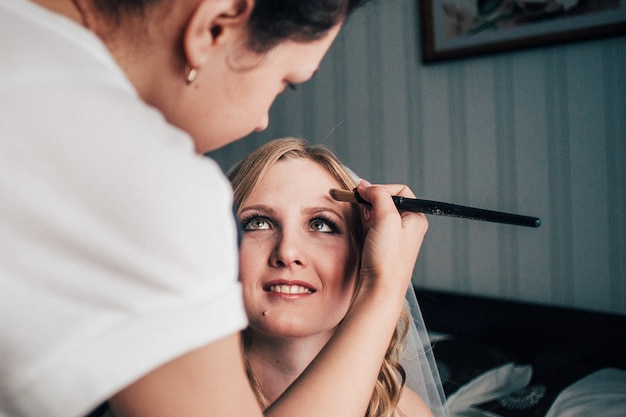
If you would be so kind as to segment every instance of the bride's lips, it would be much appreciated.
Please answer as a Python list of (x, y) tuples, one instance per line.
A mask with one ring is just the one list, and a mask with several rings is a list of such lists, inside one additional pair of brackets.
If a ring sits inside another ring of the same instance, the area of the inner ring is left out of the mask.
[(263, 290), (274, 295), (282, 297), (297, 297), (306, 296), (314, 293), (317, 291), (310, 284), (301, 281), (281, 280), (274, 280), (267, 283), (263, 286)]

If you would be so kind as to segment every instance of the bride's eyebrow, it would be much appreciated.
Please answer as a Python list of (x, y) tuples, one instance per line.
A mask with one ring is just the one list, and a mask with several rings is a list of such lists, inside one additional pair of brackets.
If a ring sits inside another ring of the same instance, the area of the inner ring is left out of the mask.
[(247, 212), (252, 211), (256, 211), (258, 212), (270, 214), (270, 215), (274, 213), (274, 210), (270, 207), (264, 205), (258, 204), (260, 205), (255, 205), (245, 206), (239, 210), (239, 215), (241, 215)]
[(302, 213), (309, 216), (313, 216), (323, 214), (327, 214), (329, 213), (345, 222), (346, 219), (344, 214), (332, 208), (324, 206), (315, 206), (311, 207), (307, 207), (302, 210)]

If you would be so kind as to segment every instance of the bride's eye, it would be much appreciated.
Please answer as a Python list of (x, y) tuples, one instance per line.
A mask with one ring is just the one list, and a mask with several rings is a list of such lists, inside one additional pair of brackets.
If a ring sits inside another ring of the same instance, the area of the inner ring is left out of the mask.
[(270, 224), (267, 218), (263, 217), (257, 217), (253, 217), (246, 219), (242, 221), (242, 229), (245, 231), (263, 230), (267, 230), (270, 228)]
[(322, 218), (316, 218), (311, 220), (309, 224), (311, 229), (316, 232), (331, 233), (338, 233), (339, 229), (334, 222), (328, 219)]

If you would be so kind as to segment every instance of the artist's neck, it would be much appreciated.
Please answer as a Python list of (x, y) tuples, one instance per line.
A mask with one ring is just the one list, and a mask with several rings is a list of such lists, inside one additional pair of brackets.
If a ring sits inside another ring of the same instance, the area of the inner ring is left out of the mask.
[(299, 376), (314, 359), (329, 340), (331, 335), (319, 335), (315, 337), (301, 338), (268, 338), (254, 334), (251, 339), (251, 344), (247, 354), (252, 369), (263, 390), (263, 392), (271, 405)]
[(64, 16), (74, 21), (79, 24), (84, 25), (83, 18), (80, 11), (77, 7), (78, 3), (76, 3), (71, 0), (30, 0), (33, 2), (53, 12)]

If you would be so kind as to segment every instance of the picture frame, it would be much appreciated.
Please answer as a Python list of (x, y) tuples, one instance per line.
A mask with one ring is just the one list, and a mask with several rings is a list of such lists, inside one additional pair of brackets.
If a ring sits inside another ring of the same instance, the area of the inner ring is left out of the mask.
[(422, 45), (422, 62), (427, 63), (556, 44), (615, 36), (626, 35), (626, 0), (417, 0), (420, 4)]

